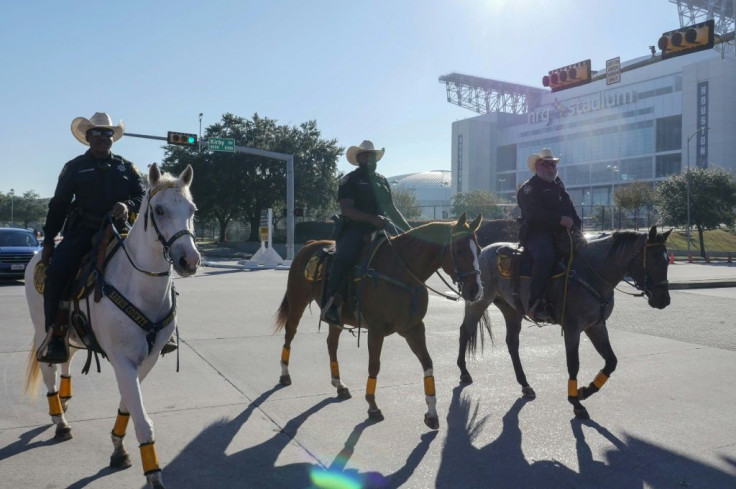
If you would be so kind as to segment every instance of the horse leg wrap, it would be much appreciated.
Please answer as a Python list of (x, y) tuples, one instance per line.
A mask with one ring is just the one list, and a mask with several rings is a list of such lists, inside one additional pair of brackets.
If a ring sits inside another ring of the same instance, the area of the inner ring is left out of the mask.
[(140, 444), (140, 450), (141, 456), (144, 473), (144, 475), (148, 475), (148, 474), (156, 471), (160, 471), (160, 469), (155, 447), (155, 442), (149, 442), (151, 443)]
[(61, 401), (58, 392), (57, 392), (47, 394), (47, 398), (49, 407), (49, 416), (60, 416), (63, 412)]
[(288, 366), (289, 362), (290, 352), (290, 347), (285, 346), (282, 348), (281, 361), (282, 365), (284, 365)]
[(577, 390), (577, 380), (575, 379), (569, 379), (568, 382), (568, 400), (577, 400), (578, 393)]
[(331, 375), (333, 379), (339, 379), (340, 376), (339, 371), (339, 366), (337, 361), (333, 361), (335, 362), (330, 362), (330, 365)]
[(603, 371), (600, 371), (595, 378), (592, 383), (592, 387), (593, 385), (598, 391), (605, 384), (609, 377), (610, 376), (606, 375)]
[(130, 417), (130, 413), (124, 413), (118, 410), (118, 412), (114, 427), (112, 431), (112, 434), (117, 437), (121, 438), (125, 436), (127, 427)]
[(60, 385), (59, 394), (60, 398), (67, 400), (72, 397), (72, 387), (71, 376), (67, 376), (61, 375), (60, 380)]
[(435, 385), (434, 378), (430, 369), (428, 375), (425, 371), (424, 384), (424, 391), (426, 396), (435, 396), (436, 392), (435, 389)]
[(369, 376), (367, 381), (366, 388), (366, 395), (369, 396), (374, 396), (375, 394), (377, 382), (377, 378), (375, 377), (371, 377)]

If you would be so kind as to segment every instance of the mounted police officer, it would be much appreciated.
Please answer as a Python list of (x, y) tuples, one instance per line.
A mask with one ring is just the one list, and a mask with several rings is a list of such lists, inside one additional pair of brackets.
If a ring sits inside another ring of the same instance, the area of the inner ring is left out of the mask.
[(544, 148), (538, 153), (530, 155), (527, 161), (528, 168), (536, 174), (523, 184), (517, 194), (517, 201), (521, 211), (521, 225), (519, 238), (521, 243), (533, 258), (530, 285), (529, 317), (537, 322), (550, 321), (551, 319), (544, 296), (547, 280), (551, 273), (555, 262), (555, 235), (570, 230), (579, 234), (581, 223), (573, 204), (559, 176), (556, 168), (559, 158), (554, 156), (550, 149)]
[(330, 269), (325, 295), (328, 299), (321, 316), (322, 320), (330, 324), (340, 325), (340, 309), (342, 301), (341, 293), (351, 269), (356, 263), (363, 245), (365, 236), (378, 229), (383, 229), (393, 221), (400, 230), (406, 231), (411, 227), (393, 203), (390, 186), (386, 178), (376, 172), (377, 162), (384, 156), (385, 148), (376, 151), (372, 142), (365, 139), (359, 146), (349, 146), (346, 155), (347, 161), (359, 167), (345, 176), (341, 181), (338, 192), (338, 200), (341, 211), (341, 229), (336, 237), (336, 249)]
[[(83, 144), (89, 146), (89, 150), (65, 164), (60, 173), (54, 195), (50, 202), (44, 230), (42, 261), (47, 266), (44, 293), (45, 326), (49, 337), (39, 350), (39, 362), (62, 363), (69, 359), (67, 339), (68, 326), (66, 317), (57, 319), (61, 301), (69, 299), (63, 296), (65, 289), (77, 270), (84, 255), (92, 249), (92, 236), (99, 228), (108, 211), (117, 222), (124, 222), (130, 214), (138, 212), (144, 195), (144, 183), (134, 164), (120, 156), (111, 153), (112, 144), (124, 135), (124, 125), (122, 121), (113, 127), (109, 114), (97, 112), (89, 119), (78, 117), (72, 121), (71, 130), (75, 138)], [(54, 237), (63, 230), (63, 240), (55, 248)]]

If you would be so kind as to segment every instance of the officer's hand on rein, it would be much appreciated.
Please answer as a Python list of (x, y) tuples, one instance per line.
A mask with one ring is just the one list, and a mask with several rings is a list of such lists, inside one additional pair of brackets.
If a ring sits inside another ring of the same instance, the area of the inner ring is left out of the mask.
[(371, 222), (376, 228), (381, 229), (385, 228), (386, 225), (388, 221), (384, 216), (376, 215), (371, 221)]
[(573, 227), (574, 222), (572, 218), (568, 216), (562, 216), (561, 220), (560, 221), (560, 225), (561, 225), (566, 228), (570, 229), (572, 225)]
[(44, 265), (48, 266), (50, 262), (51, 258), (54, 253), (55, 248), (53, 243), (46, 243), (43, 245), (41, 261)]
[(114, 203), (112, 210), (112, 215), (113, 219), (118, 220), (126, 220), (128, 216), (128, 210), (127, 205), (121, 202)]

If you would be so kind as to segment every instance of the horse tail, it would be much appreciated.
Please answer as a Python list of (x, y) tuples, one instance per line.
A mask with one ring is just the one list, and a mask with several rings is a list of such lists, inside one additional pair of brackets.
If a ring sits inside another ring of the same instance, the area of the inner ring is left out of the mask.
[(36, 349), (35, 338), (31, 339), (31, 344), (26, 371), (26, 382), (24, 388), (24, 393), (32, 403), (37, 398), (38, 392), (38, 387), (41, 375), (41, 371), (39, 363), (36, 356)]
[(475, 357), (479, 342), (480, 344), (481, 354), (484, 350), (485, 334), (486, 330), (493, 345), (493, 339), (490, 318), (486, 309), (478, 321), (469, 325), (463, 325), (468, 336), (468, 339), (466, 347), (466, 354)]
[(275, 323), (276, 325), (276, 332), (281, 331), (285, 326), (287, 322), (289, 313), (289, 302), (286, 292), (277, 312)]

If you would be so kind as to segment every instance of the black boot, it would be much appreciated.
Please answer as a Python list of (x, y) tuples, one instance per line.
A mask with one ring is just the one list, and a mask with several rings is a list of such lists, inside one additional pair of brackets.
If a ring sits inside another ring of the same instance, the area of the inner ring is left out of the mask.
[(339, 295), (335, 293), (328, 301), (325, 307), (322, 312), (321, 316), (321, 320), (329, 324), (336, 325), (340, 325), (341, 323), (340, 315), (341, 299)]
[(48, 342), (45, 354), (38, 357), (39, 362), (43, 363), (58, 364), (67, 362), (69, 359), (69, 349), (65, 339), (66, 338), (65, 334), (59, 335), (54, 332), (51, 336)]
[(528, 315), (534, 322), (552, 322), (552, 318), (547, 309), (547, 302), (543, 299), (537, 299), (534, 303), (529, 310)]

